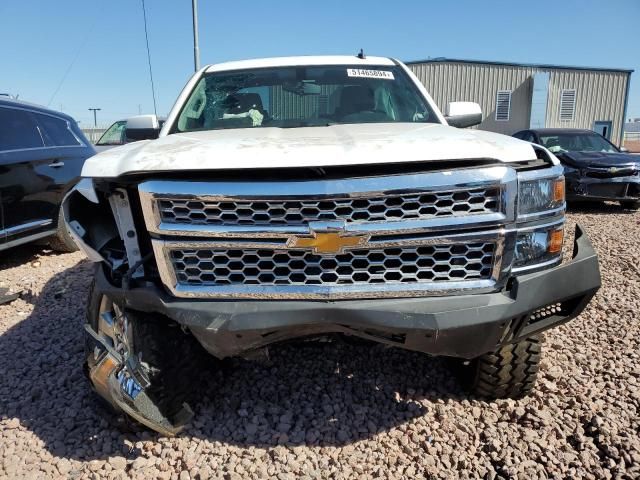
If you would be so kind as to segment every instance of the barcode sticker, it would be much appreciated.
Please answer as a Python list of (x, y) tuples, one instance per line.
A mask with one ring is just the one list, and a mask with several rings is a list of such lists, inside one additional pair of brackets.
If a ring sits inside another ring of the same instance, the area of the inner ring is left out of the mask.
[(347, 73), (348, 77), (371, 78), (390, 80), (394, 80), (394, 76), (392, 72), (388, 71), (379, 70), (359, 69), (355, 69), (351, 68), (347, 69)]

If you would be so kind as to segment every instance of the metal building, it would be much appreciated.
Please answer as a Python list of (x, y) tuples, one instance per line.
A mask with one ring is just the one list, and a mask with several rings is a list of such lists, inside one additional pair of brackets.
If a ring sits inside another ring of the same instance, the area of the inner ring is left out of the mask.
[(595, 130), (619, 145), (622, 141), (630, 79), (633, 70), (526, 64), (436, 58), (420, 61), (405, 62), (423, 83), (443, 112), (450, 101), (472, 101), (480, 104), (483, 112), (483, 122), (477, 128), (510, 135), (522, 129), (548, 127), (583, 128)]

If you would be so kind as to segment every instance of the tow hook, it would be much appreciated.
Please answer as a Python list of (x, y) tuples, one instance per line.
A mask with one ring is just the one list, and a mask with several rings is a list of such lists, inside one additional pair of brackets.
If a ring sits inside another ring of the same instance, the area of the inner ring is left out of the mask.
[(86, 323), (85, 329), (95, 343), (94, 347), (98, 349), (97, 356), (99, 360), (89, 371), (89, 376), (98, 394), (145, 426), (167, 436), (174, 436), (182, 430), (187, 422), (193, 417), (193, 410), (184, 402), (179, 411), (169, 419), (162, 413), (149, 394), (150, 384), (140, 364), (135, 361), (135, 355), (125, 359), (116, 351), (97, 333)]

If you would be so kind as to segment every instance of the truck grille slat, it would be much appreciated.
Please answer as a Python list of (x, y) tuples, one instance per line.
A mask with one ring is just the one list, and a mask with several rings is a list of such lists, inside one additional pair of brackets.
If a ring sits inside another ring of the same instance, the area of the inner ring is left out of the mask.
[(495, 244), (487, 242), (463, 244), (427, 245), (420, 246), (356, 249), (333, 255), (321, 255), (306, 251), (295, 250), (212, 248), (171, 250), (169, 254), (179, 284), (193, 286), (260, 285), (268, 286), (287, 285), (317, 285), (321, 286), (346, 285), (368, 285), (372, 284), (442, 282), (486, 279), (490, 277), (494, 259)]
[(478, 188), (466, 190), (456, 190), (432, 192), (418, 192), (382, 195), (378, 191), (375, 195), (356, 198), (300, 199), (233, 200), (225, 199), (220, 201), (214, 200), (179, 198), (156, 199), (161, 221), (165, 223), (183, 224), (244, 226), (305, 225), (310, 222), (321, 221), (343, 220), (348, 223), (382, 222), (412, 220), (421, 220), (438, 217), (463, 216), (499, 212), (499, 190), (495, 188)]

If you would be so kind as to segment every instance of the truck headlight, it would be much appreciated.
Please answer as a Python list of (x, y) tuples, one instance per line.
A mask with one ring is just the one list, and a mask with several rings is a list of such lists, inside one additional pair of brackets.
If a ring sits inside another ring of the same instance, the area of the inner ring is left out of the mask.
[(519, 182), (518, 205), (518, 215), (524, 215), (538, 213), (562, 207), (565, 201), (565, 186), (564, 175), (560, 177), (521, 181)]
[(547, 264), (560, 259), (562, 254), (563, 238), (564, 229), (562, 225), (556, 226), (546, 227), (518, 233), (516, 244), (513, 268), (516, 269), (526, 267), (532, 268), (539, 264)]

